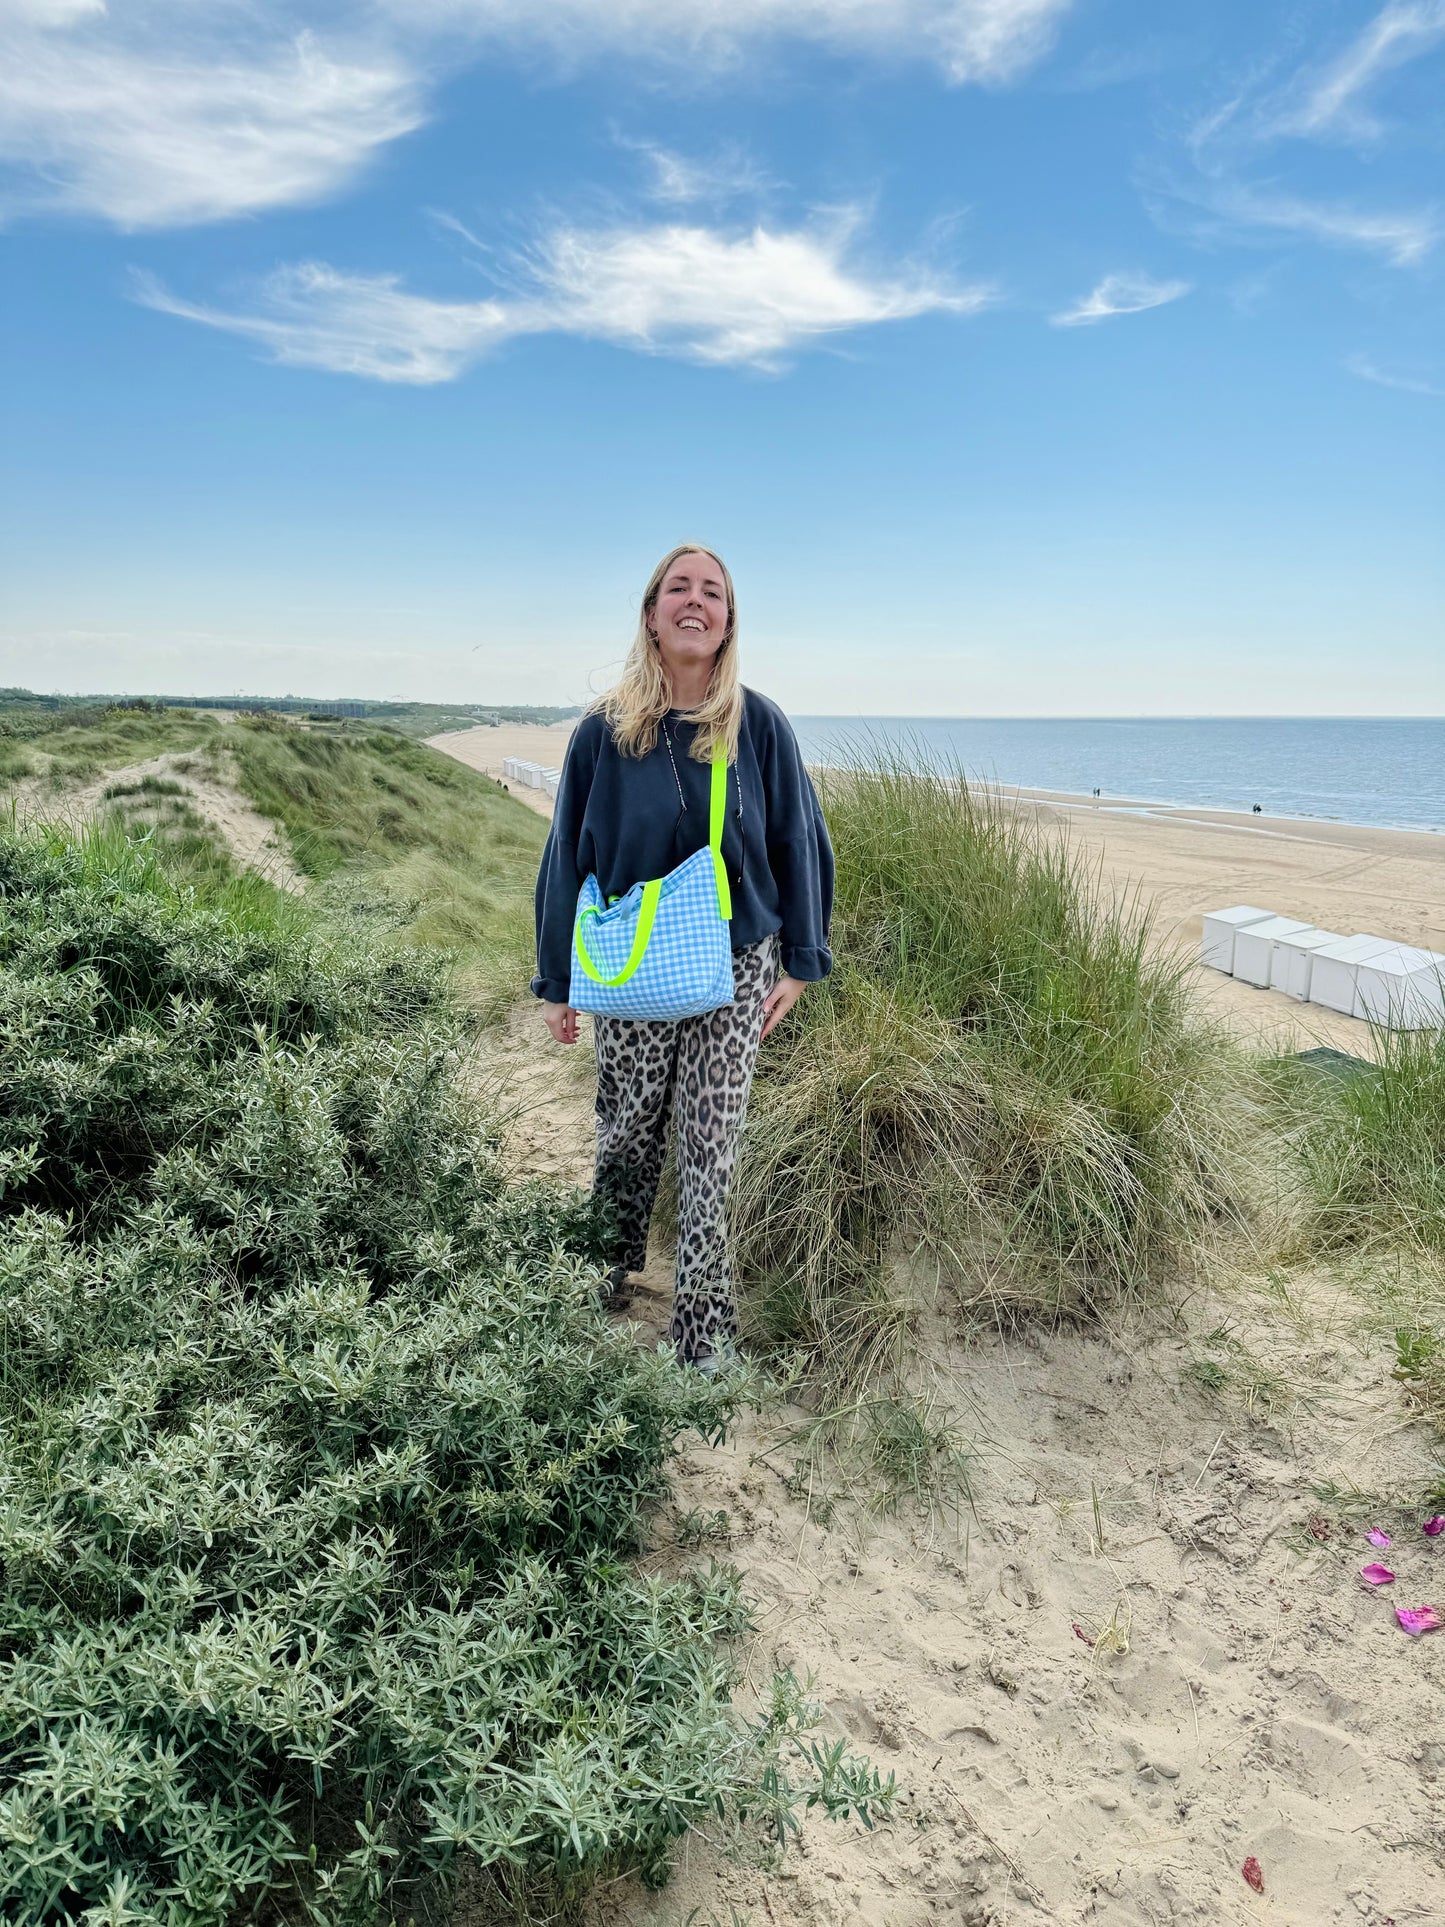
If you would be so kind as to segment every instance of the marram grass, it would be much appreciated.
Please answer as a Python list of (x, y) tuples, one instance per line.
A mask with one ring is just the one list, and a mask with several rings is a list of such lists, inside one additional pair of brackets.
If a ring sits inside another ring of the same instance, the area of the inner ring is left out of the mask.
[(1445, 1256), (1445, 1030), (1393, 1030), (1372, 1025), (1370, 1068), (1340, 1079), (1300, 1073), (1291, 1080), (1290, 1091), (1297, 1104), (1297, 1127), (1309, 1202), (1309, 1229), (1312, 1240), (1326, 1248), (1395, 1246)]
[(550, 1918), (600, 1872), (664, 1879), (677, 1839), (701, 1821), (786, 1833), (806, 1805), (867, 1814), (889, 1794), (868, 1768), (808, 1740), (802, 1693), (782, 1677), (755, 1722), (734, 1713), (732, 1638), (747, 1624), (738, 1575), (716, 1566), (673, 1581), (639, 1574), (632, 1563), (680, 1432), (721, 1427), (728, 1396), (612, 1331), (597, 1309), (589, 1214), (574, 1194), (505, 1183), (487, 1129), (456, 1081), (465, 1032), (435, 963), (419, 952), (360, 953), (264, 883), (192, 889), (114, 827), (85, 838), (0, 836), (0, 1915), (20, 1927), (211, 1927), (282, 1918), (330, 1927), (406, 1918), (419, 1891), (445, 1889), (465, 1859), (521, 1914), (544, 1891)]
[(1234, 1051), (1191, 1007), (1185, 968), (1159, 955), (1137, 905), (1112, 899), (1057, 830), (952, 772), (877, 760), (820, 781), (838, 863), (833, 976), (808, 992), (761, 1058), (734, 1195), (734, 1230), (763, 1335), (812, 1347), (847, 1377), (865, 1377), (897, 1357), (904, 1316), (890, 1274), (900, 1257), (950, 1278), (965, 1294), (1011, 1312), (1077, 1313), (1142, 1293), (1182, 1260), (1206, 1223), (1236, 1213), (1242, 1079)]

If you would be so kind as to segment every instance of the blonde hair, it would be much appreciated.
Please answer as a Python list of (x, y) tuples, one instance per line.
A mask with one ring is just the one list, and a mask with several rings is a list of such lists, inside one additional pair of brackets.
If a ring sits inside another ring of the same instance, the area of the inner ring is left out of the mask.
[(643, 594), (637, 630), (618, 681), (590, 706), (609, 723), (617, 748), (625, 755), (644, 757), (655, 747), (661, 722), (673, 705), (671, 690), (651, 621), (663, 582), (676, 560), (687, 554), (705, 554), (717, 563), (727, 595), (727, 627), (717, 652), (703, 701), (685, 715), (696, 726), (690, 754), (702, 762), (710, 761), (716, 741), (725, 743), (729, 762), (735, 760), (743, 714), (743, 692), (739, 677), (736, 598), (730, 572), (715, 552), (698, 544), (686, 543), (673, 548), (654, 568)]

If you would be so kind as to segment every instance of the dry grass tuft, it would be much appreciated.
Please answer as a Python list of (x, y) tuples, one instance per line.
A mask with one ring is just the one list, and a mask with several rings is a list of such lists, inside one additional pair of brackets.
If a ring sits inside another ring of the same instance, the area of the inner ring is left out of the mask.
[(857, 1382), (897, 1367), (909, 1314), (892, 1281), (897, 1256), (909, 1255), (999, 1313), (1062, 1316), (1141, 1296), (1186, 1257), (1205, 1226), (1243, 1218), (1249, 1070), (1228, 1040), (1193, 1011), (1183, 970), (1150, 951), (1147, 918), (1111, 899), (1062, 836), (952, 771), (933, 772), (885, 759), (822, 784), (839, 863), (834, 976), (810, 993), (761, 1063), (734, 1193), (735, 1232), (762, 1339), (802, 1345), (838, 1379)]

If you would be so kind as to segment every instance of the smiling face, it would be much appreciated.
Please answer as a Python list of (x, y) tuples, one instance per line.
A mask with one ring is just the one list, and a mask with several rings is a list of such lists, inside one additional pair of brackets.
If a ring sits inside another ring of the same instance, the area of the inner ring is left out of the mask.
[(655, 637), (665, 667), (674, 677), (679, 670), (694, 675), (701, 669), (710, 667), (729, 631), (731, 614), (726, 583), (717, 559), (705, 551), (693, 551), (677, 556), (662, 579), (655, 603), (647, 614), (647, 627)]

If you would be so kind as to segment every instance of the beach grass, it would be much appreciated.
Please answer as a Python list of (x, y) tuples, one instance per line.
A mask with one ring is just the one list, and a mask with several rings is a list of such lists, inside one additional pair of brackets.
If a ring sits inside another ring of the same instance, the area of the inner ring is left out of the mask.
[(1276, 1085), (1296, 1150), (1304, 1197), (1297, 1242), (1309, 1253), (1388, 1260), (1409, 1275), (1408, 1322), (1395, 1326), (1395, 1373), (1411, 1405), (1445, 1438), (1445, 1032), (1396, 1030), (1372, 1025), (1371, 1062), (1344, 1076), (1319, 1077), (1290, 1066)]
[(900, 1267), (946, 1279), (968, 1299), (1003, 1315), (1084, 1313), (1151, 1292), (1184, 1262), (1202, 1230), (1243, 1210), (1239, 1170), (1247, 1073), (1235, 1049), (1192, 1008), (1185, 969), (1157, 953), (1139, 904), (1114, 900), (1056, 830), (951, 771), (867, 753), (854, 771), (824, 773), (819, 788), (838, 859), (833, 976), (808, 992), (761, 1060), (734, 1192), (734, 1230), (765, 1340), (810, 1348), (846, 1378), (867, 1377), (898, 1361), (909, 1314), (894, 1283)]
[(275, 719), (253, 719), (227, 732), (242, 787), (258, 810), (284, 826), (296, 866), (319, 885), (333, 909), (364, 915), (380, 911), (395, 940), (429, 944), (450, 954), (475, 1004), (494, 1015), (512, 1001), (533, 970), (532, 894), (547, 825), (490, 778), (414, 740), (383, 730), (343, 734), (309, 730)]
[(57, 791), (111, 769), (146, 760), (169, 751), (203, 751), (216, 743), (221, 727), (213, 716), (186, 709), (120, 705), (107, 707), (76, 705), (53, 711), (0, 705), (0, 781), (12, 782), (33, 776)]
[(1397, 1030), (1372, 1025), (1372, 1065), (1347, 1077), (1292, 1079), (1290, 1088), (1298, 1108), (1300, 1148), (1310, 1206), (1309, 1230), (1314, 1241), (1324, 1249), (1400, 1245), (1433, 1254), (1445, 1254), (1445, 1032)]

